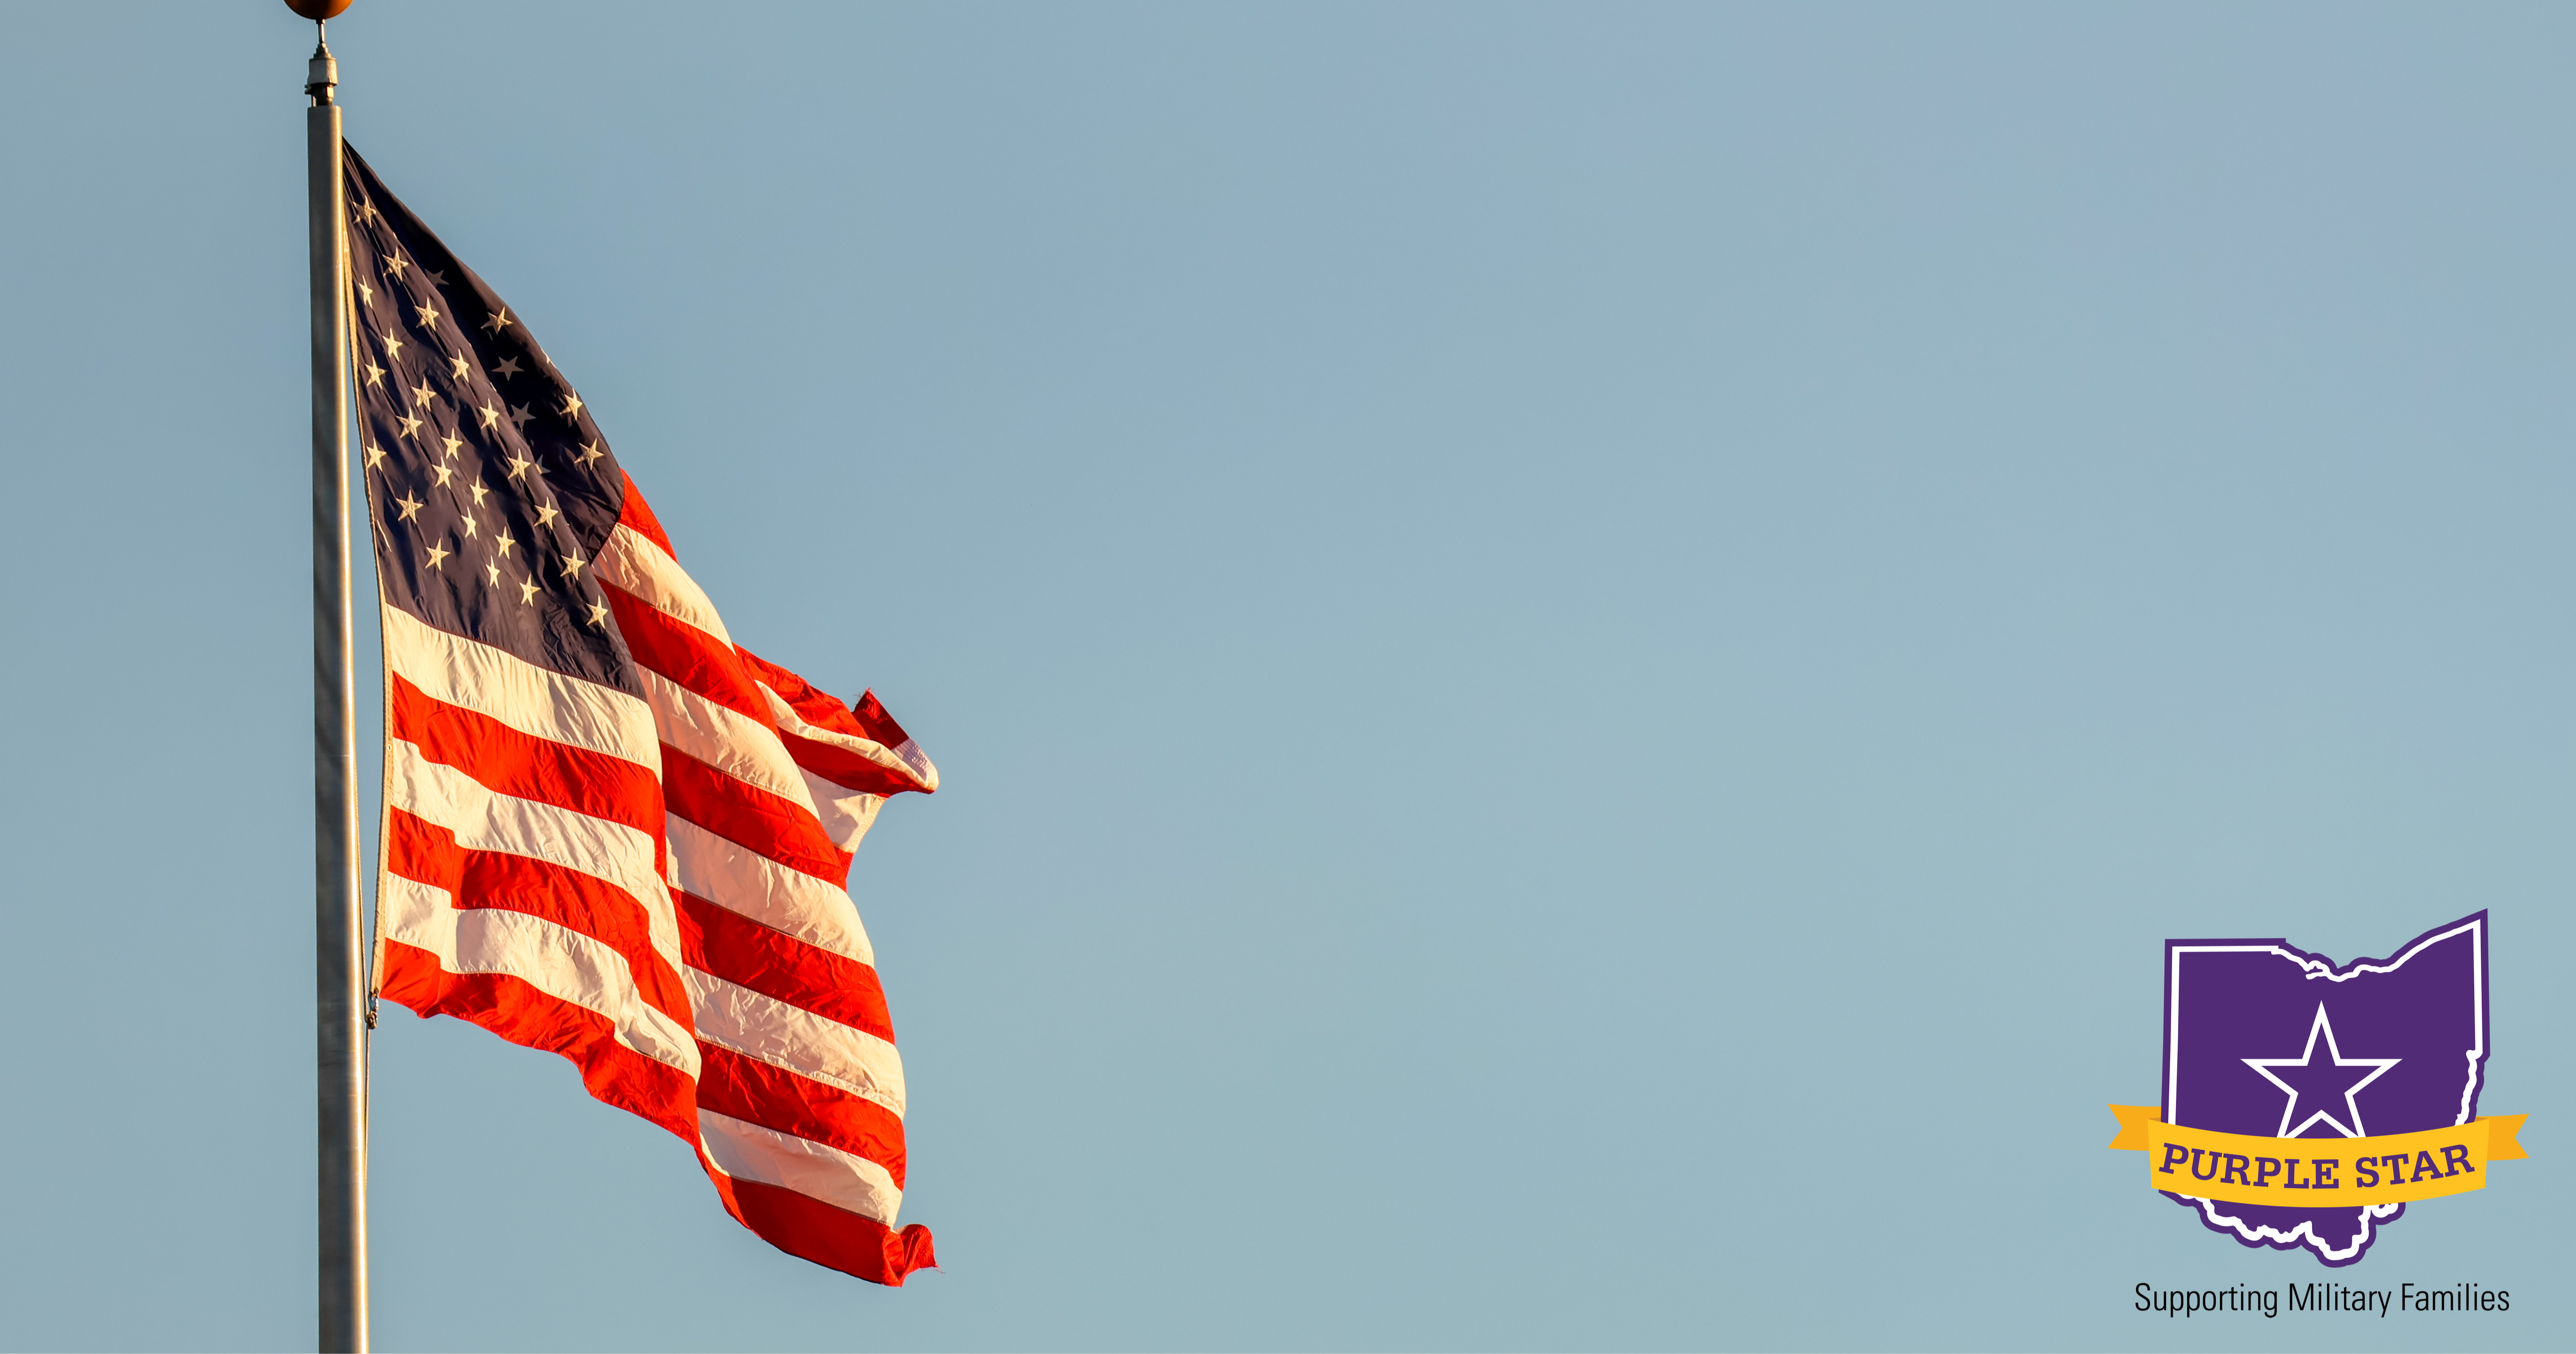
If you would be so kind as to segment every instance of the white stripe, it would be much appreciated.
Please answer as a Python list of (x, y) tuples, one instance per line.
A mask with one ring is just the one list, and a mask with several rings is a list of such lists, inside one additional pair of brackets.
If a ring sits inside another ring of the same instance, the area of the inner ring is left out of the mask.
[(613, 529), (592, 563), (595, 576), (626, 591), (665, 614), (712, 637), (725, 648), (732, 649), (732, 642), (710, 598), (657, 543), (622, 523)]
[(873, 965), (873, 951), (855, 906), (842, 886), (781, 864), (672, 814), (665, 822), (675, 884), (687, 892), (818, 947)]
[(900, 1208), (902, 1194), (885, 1168), (872, 1160), (701, 1108), (699, 1129), (707, 1157), (729, 1176), (783, 1187), (892, 1226)]
[(439, 630), (395, 606), (382, 606), (385, 659), (389, 668), (432, 698), (480, 713), (523, 733), (622, 758), (659, 771), (660, 745), (649, 706), (633, 695), (542, 668), (492, 646)]
[(775, 730), (740, 712), (706, 698), (657, 673), (639, 666), (638, 671), (663, 741), (729, 776), (813, 810), (804, 779)]
[(929, 790), (936, 790), (937, 771), (920, 752), (915, 741), (908, 739), (901, 750), (889, 749), (876, 741), (820, 727), (807, 722), (776, 690), (754, 679), (768, 704), (777, 728), (819, 742), (842, 748), (883, 767)]
[(379, 916), (384, 938), (431, 952), (450, 973), (503, 974), (519, 978), (547, 995), (606, 1017), (619, 1044), (697, 1077), (701, 1068), (697, 1045), (686, 1028), (642, 999), (624, 955), (604, 943), (545, 919), (504, 909), (457, 908), (449, 891), (387, 873), (378, 877)]
[(822, 828), (842, 852), (855, 852), (884, 802), (884, 796), (852, 791), (799, 766)]
[(544, 860), (596, 877), (627, 892), (646, 915), (652, 946), (676, 971), (683, 963), (675, 908), (656, 864), (653, 838), (634, 828), (573, 810), (494, 792), (459, 769), (427, 760), (415, 744), (396, 739), (387, 743), (385, 788), (388, 803), (453, 832), (459, 846)]
[(683, 971), (700, 1040), (839, 1087), (884, 1106), (899, 1117), (904, 1113), (904, 1087), (900, 1056), (894, 1045), (875, 1036), (693, 968)]

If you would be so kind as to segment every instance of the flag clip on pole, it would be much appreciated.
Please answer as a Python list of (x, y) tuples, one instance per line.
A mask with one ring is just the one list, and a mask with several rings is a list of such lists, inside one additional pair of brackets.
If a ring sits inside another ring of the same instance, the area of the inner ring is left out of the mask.
[[(312, 474), (317, 1000), (318, 1222), (318, 1347), (327, 1354), (354, 1354), (367, 1348), (365, 1188), (365, 1059), (357, 850), (355, 722), (352, 664), (347, 448), (348, 401), (345, 214), (340, 110), (333, 101), (337, 62), (319, 39), (308, 68), (307, 138), (312, 380)], [(347, 0), (290, 0), (290, 7), (318, 22), (346, 6)]]

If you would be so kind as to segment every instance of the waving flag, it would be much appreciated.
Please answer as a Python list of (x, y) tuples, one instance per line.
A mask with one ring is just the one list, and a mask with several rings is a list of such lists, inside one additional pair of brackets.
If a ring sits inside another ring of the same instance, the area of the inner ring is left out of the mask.
[(905, 1180), (903, 1075), (868, 939), (845, 889), (852, 854), (887, 795), (936, 789), (937, 771), (870, 693), (850, 707), (736, 645), (571, 387), (504, 303), (388, 191), (352, 149), (346, 156), (354, 356), (387, 667), (384, 852), (378, 890), (378, 991), (424, 1016), (449, 1014), (575, 1062), (592, 1096), (660, 1124), (690, 1144), (730, 1213), (783, 1251), (887, 1285), (935, 1261), (927, 1229), (895, 1226)]

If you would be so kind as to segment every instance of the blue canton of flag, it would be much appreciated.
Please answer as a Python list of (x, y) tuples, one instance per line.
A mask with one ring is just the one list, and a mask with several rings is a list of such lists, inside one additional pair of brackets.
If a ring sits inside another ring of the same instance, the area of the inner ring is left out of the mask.
[(388, 600), (439, 628), (495, 646), (541, 666), (640, 695), (632, 664), (590, 565), (619, 518), (623, 474), (578, 395), (493, 292), (425, 231), (407, 231), (378, 205), (394, 201), (353, 149), (347, 151), (356, 229), (350, 233), (356, 373), (365, 432), (361, 442), (381, 584)]

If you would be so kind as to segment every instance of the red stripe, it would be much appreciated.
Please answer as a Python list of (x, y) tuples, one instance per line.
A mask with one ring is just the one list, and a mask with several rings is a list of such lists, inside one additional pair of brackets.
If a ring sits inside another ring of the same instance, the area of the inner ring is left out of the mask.
[(897, 749), (910, 740), (904, 730), (896, 723), (871, 690), (863, 692), (852, 712), (865, 735), (891, 749)]
[(617, 757), (525, 733), (477, 712), (432, 698), (399, 675), (391, 675), (387, 709), (388, 737), (414, 744), (428, 761), (458, 769), (495, 792), (552, 805), (636, 828), (660, 843), (665, 825), (661, 789), (651, 769)]
[(636, 663), (711, 701), (743, 713), (766, 727), (775, 721), (735, 650), (613, 585), (601, 585)]
[(902, 1120), (884, 1106), (844, 1090), (715, 1045), (700, 1043), (702, 1069), (696, 1093), (702, 1108), (864, 1157), (885, 1167), (899, 1189), (905, 1181), (905, 1151)]
[[(854, 709), (812, 685), (799, 675), (738, 647), (736, 651), (752, 675), (778, 693), (807, 723), (821, 729), (875, 741), (890, 750), (900, 747), (910, 739), (871, 692), (863, 693)], [(927, 792), (925, 786), (907, 777), (898, 789)], [(884, 793), (857, 781), (842, 781), (852, 788)], [(808, 765), (809, 769), (828, 776), (829, 772), (820, 766)]]
[(807, 806), (750, 785), (665, 743), (663, 747), (663, 786), (667, 808), (680, 817), (781, 864), (846, 887), (851, 856), (837, 850)]
[(872, 737), (841, 701), (815, 687), (799, 675), (737, 647), (737, 653), (753, 676), (773, 689), (809, 724), (829, 731), (862, 738)]
[(636, 531), (659, 546), (676, 560), (676, 555), (667, 535), (631, 478), (622, 471), (623, 491), (619, 523)]
[(776, 734), (799, 767), (848, 790), (884, 796), (925, 789), (909, 772), (892, 769), (841, 746), (811, 739), (782, 728)]
[(684, 963), (698, 970), (892, 1042), (894, 1037), (877, 973), (872, 966), (816, 946), (676, 888), (671, 892), (678, 906)]
[(451, 829), (388, 805), (383, 846), (384, 867), (389, 873), (448, 891), (457, 907), (505, 910), (537, 917), (599, 941), (623, 955), (639, 993), (646, 1002), (694, 1031), (691, 1003), (678, 972), (651, 944), (649, 920), (641, 905), (625, 889), (576, 869), (520, 855), (460, 847)]
[(609, 1018), (547, 994), (513, 975), (453, 973), (441, 968), (434, 953), (387, 939), (380, 968), (380, 994), (423, 1016), (450, 1015), (480, 1026), (511, 1042), (560, 1054), (576, 1064), (592, 1097), (655, 1123), (696, 1146), (699, 1141), (692, 1084), (685, 1073), (618, 1043)]
[(765, 1240), (794, 1256), (877, 1283), (900, 1287), (909, 1273), (938, 1265), (930, 1230), (917, 1224), (896, 1232), (877, 1221), (778, 1186), (723, 1175), (710, 1171), (730, 1213)]

